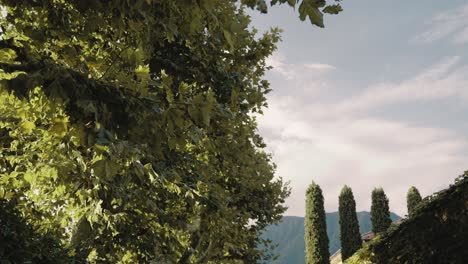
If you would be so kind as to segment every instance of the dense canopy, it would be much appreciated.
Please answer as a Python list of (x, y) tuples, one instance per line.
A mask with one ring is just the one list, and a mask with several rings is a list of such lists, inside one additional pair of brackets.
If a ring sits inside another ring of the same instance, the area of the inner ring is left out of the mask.
[[(265, 1), (202, 0), (198, 1), (139, 0), (132, 1), (118, 0), (95, 1), (79, 0), (1, 0), (0, 36), (0, 198), (6, 209), (14, 207), (27, 222), (25, 230), (53, 238), (71, 257), (89, 262), (138, 263), (154, 261), (158, 263), (221, 262), (241, 261), (251, 263), (265, 257), (257, 248), (260, 243), (259, 234), (264, 227), (278, 220), (285, 209), (284, 200), (288, 194), (288, 188), (279, 177), (274, 177), (274, 165), (257, 130), (254, 114), (261, 113), (266, 104), (265, 94), (270, 91), (268, 82), (261, 78), (266, 70), (265, 60), (275, 49), (275, 44), (279, 39), (279, 30), (274, 29), (259, 36), (249, 25), (250, 21), (244, 6), (266, 11)], [(325, 1), (305, 0), (298, 3), (301, 19), (309, 18), (314, 25), (323, 26), (323, 13), (338, 13), (342, 8), (338, 5), (325, 5)], [(36, 243), (37, 248), (25, 247), (29, 250), (38, 250), (30, 258), (45, 260), (49, 251), (41, 251), (41, 243)], [(271, 4), (287, 2), (274, 0)], [(297, 1), (286, 1), (292, 6)], [(19, 245), (17, 254), (23, 254)]]

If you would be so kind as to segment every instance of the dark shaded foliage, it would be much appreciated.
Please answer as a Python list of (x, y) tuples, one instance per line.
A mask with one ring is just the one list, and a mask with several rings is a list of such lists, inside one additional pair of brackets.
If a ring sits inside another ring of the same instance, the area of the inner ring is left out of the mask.
[(382, 188), (375, 188), (372, 192), (371, 218), (372, 222), (372, 231), (375, 233), (379, 233), (387, 230), (391, 223), (389, 207), (389, 202), (387, 197)]
[(467, 263), (468, 257), (467, 249), (468, 241), (468, 172), (465, 172), (447, 189), (425, 198), (411, 217), (403, 220), (400, 224), (391, 227), (388, 231), (383, 233), (360, 250), (350, 259), (350, 263), (354, 264), (361, 263), (375, 263), (379, 264), (394, 263), (406, 263), (410, 264), (429, 263), (439, 263), (462, 264)]
[(414, 213), (415, 210), (418, 205), (422, 200), (421, 196), (418, 190), (418, 189), (413, 186), (408, 190), (407, 197), (407, 204), (408, 216), (411, 217)]
[(21, 216), (18, 210), (15, 209), (12, 203), (0, 198), (0, 263), (35, 263), (39, 264), (44, 263), (69, 263), (73, 260), (67, 254), (66, 250), (59, 242), (49, 235), (43, 235), (35, 231)]
[(319, 186), (314, 181), (307, 190), (306, 195), (306, 206), (305, 229), (306, 260), (306, 264), (324, 264), (329, 263), (329, 258), (330, 256), (328, 247), (329, 243), (328, 237), (326, 231), (326, 225), (323, 194)]
[(466, 263), (468, 259), (468, 253), (467, 249), (468, 241), (468, 173), (465, 174), (459, 178), (455, 184), (448, 189), (427, 198), (423, 200), (421, 207), (412, 217), (403, 221), (396, 229), (392, 230), (382, 236), (382, 239), (371, 248), (375, 255), (375, 263), (429, 263)]
[(345, 260), (354, 254), (362, 245), (361, 236), (359, 230), (359, 225), (356, 213), (356, 205), (353, 194), (351, 188), (345, 185), (342, 189), (339, 198), (339, 215), (340, 231), (341, 251), (342, 259)]

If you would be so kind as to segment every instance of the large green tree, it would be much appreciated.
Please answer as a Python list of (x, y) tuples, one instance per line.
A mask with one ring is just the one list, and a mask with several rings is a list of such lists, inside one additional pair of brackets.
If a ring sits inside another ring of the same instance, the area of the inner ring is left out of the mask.
[(371, 216), (372, 228), (373, 233), (379, 233), (387, 230), (391, 223), (390, 213), (389, 208), (389, 201), (383, 189), (379, 187), (380, 188), (375, 188), (372, 192)]
[(422, 200), (422, 198), (417, 188), (413, 186), (411, 187), (410, 187), (407, 193), (407, 204), (408, 216), (411, 217), (414, 213), (414, 211), (416, 207)]
[(329, 240), (326, 231), (326, 223), (324, 205), (324, 200), (321, 188), (313, 181), (306, 191), (306, 212), (304, 226), (305, 224), (305, 237), (306, 259), (306, 264), (322, 264), (329, 263)]
[[(38, 234), (46, 234), (60, 241), (72, 257), (90, 262), (120, 263), (207, 263), (254, 262), (263, 256), (257, 249), (261, 229), (280, 219), (288, 189), (280, 178), (274, 178), (274, 166), (269, 155), (264, 151), (265, 144), (258, 134), (254, 116), (267, 106), (265, 96), (270, 91), (268, 82), (262, 79), (266, 69), (265, 60), (275, 49), (275, 44), (279, 39), (278, 30), (274, 29), (260, 36), (249, 27), (250, 19), (245, 13), (245, 6), (266, 11), (265, 1), (243, 1), (211, 0), (189, 1), (151, 0), (111, 0), (101, 1), (79, 0), (1, 0), (0, 5), (7, 13), (0, 15), (0, 198), (15, 206)], [(342, 9), (337, 5), (324, 6), (325, 1), (287, 1), (291, 5), (298, 4), (301, 19), (309, 18), (316, 25), (323, 26), (322, 12), (335, 13)], [(274, 0), (271, 4), (287, 2)]]
[(362, 245), (361, 236), (359, 230), (359, 225), (356, 212), (356, 205), (353, 194), (351, 188), (345, 185), (342, 189), (339, 198), (339, 218), (340, 230), (341, 252), (342, 260), (345, 260), (354, 254)]

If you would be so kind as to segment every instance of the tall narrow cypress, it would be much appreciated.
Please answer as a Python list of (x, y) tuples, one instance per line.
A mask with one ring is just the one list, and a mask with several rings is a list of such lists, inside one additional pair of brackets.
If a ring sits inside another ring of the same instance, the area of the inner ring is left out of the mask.
[(379, 233), (387, 230), (391, 223), (389, 208), (389, 201), (387, 197), (382, 188), (375, 188), (372, 192), (371, 218), (372, 226), (372, 231), (375, 233)]
[(322, 191), (318, 185), (313, 181), (307, 190), (306, 195), (306, 206), (305, 229), (306, 262), (306, 264), (329, 264), (329, 240), (326, 231), (326, 223), (324, 205), (324, 200)]
[(407, 195), (407, 204), (408, 214), (410, 218), (413, 214), (416, 207), (422, 200), (421, 196), (418, 190), (418, 189), (413, 186), (409, 188)]
[(339, 219), (340, 229), (341, 251), (342, 260), (344, 261), (355, 253), (362, 245), (361, 236), (359, 230), (359, 225), (356, 212), (356, 205), (353, 194), (351, 188), (345, 185), (342, 189), (339, 198)]

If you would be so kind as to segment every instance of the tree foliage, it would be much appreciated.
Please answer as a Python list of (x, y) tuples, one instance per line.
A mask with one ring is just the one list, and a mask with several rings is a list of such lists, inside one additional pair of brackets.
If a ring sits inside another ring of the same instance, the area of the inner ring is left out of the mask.
[(305, 225), (305, 237), (306, 259), (306, 264), (320, 264), (329, 263), (329, 240), (326, 231), (326, 223), (324, 205), (324, 200), (321, 188), (314, 182), (308, 187), (306, 194), (306, 213), (304, 225)]
[(52, 236), (47, 234), (40, 234), (33, 229), (21, 216), (20, 212), (15, 209), (15, 205), (10, 201), (0, 200), (0, 263), (61, 263), (66, 262), (70, 258), (67, 253), (62, 244)]
[(339, 198), (339, 219), (340, 229), (341, 251), (342, 260), (344, 261), (355, 253), (362, 245), (361, 236), (359, 230), (359, 225), (356, 212), (356, 205), (353, 194), (351, 188), (345, 185), (342, 189)]
[(372, 231), (375, 233), (379, 233), (387, 230), (391, 223), (392, 222), (390, 217), (389, 206), (389, 201), (387, 197), (382, 188), (375, 188), (372, 192), (372, 198), (371, 211)]
[[(280, 35), (276, 28), (260, 36), (249, 27), (250, 19), (245, 13), (245, 6), (266, 11), (264, 1), (203, 0), (199, 1), (139, 0), (132, 1), (120, 0), (99, 1), (80, 0), (1, 0), (0, 5), (8, 14), (0, 16), (0, 197), (13, 205), (37, 234), (51, 236), (62, 244), (71, 257), (93, 263), (143, 263), (153, 261), (160, 263), (229, 263), (235, 261), (253, 263), (264, 254), (256, 249), (261, 242), (258, 236), (264, 227), (279, 220), (289, 191), (280, 178), (274, 178), (274, 165), (264, 149), (265, 145), (258, 133), (254, 115), (267, 106), (265, 95), (270, 91), (268, 82), (262, 79), (266, 69), (265, 60), (274, 50)], [(342, 9), (339, 5), (326, 5), (324, 0), (286, 1), (291, 5), (298, 5), (301, 19), (309, 18), (313, 24), (323, 26), (323, 13), (335, 13)], [(270, 4), (287, 3), (281, 0)]]
[[(337, 14), (343, 10), (341, 6), (338, 2), (342, 0), (335, 0), (336, 3), (331, 4), (327, 4), (327, 0), (271, 0), (271, 5), (289, 3), (287, 4), (293, 7), (298, 6), (299, 17), (302, 22), (308, 18), (309, 18), (309, 21), (313, 24), (320, 27), (324, 27), (323, 18), (324, 13), (329, 14)], [(252, 6), (256, 4), (258, 9), (263, 12), (267, 12), (267, 6), (264, 0), (256, 1), (258, 0), (242, 0), (241, 2), (247, 3), (247, 5)]]
[(407, 195), (407, 204), (408, 216), (411, 217), (414, 213), (414, 211), (415, 209), (422, 200), (421, 196), (417, 188), (413, 186), (408, 190)]

